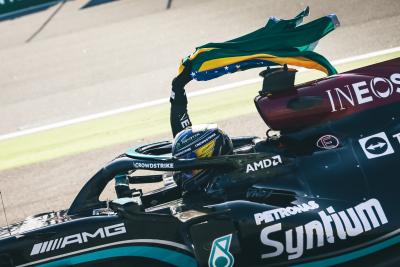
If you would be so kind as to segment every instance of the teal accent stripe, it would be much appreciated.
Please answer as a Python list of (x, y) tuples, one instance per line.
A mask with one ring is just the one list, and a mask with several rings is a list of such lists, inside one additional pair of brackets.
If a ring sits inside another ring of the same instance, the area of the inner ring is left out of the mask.
[(145, 246), (126, 246), (124, 247), (112, 248), (80, 255), (66, 258), (58, 260), (48, 263), (37, 265), (39, 267), (50, 267), (69, 266), (108, 258), (130, 256), (135, 256), (149, 258), (154, 259), (174, 265), (180, 267), (193, 267), (197, 266), (197, 262), (194, 258), (184, 254), (171, 250), (157, 247)]
[(396, 236), (394, 237), (384, 241), (362, 249), (349, 253), (331, 258), (326, 259), (303, 264), (295, 265), (292, 266), (294, 267), (310, 267), (331, 266), (343, 263), (371, 254), (389, 247), (396, 244), (400, 243), (400, 236)]

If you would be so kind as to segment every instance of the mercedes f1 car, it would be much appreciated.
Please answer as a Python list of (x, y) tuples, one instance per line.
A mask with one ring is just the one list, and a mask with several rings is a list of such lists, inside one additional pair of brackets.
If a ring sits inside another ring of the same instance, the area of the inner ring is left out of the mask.
[[(249, 266), (330, 266), (340, 264), (367, 266), (399, 266), (400, 216), (397, 205), (399, 185), (398, 170), (400, 159), (400, 58), (384, 62), (299, 85), (293, 85), (295, 71), (287, 68), (271, 69), (263, 72), (264, 79), (263, 88), (255, 98), (255, 104), (260, 115), (271, 129), (280, 131), (280, 135), (267, 134), (267, 138), (249, 137), (233, 138), (234, 154), (202, 159), (179, 159), (171, 157), (171, 142), (167, 141), (132, 148), (103, 167), (85, 185), (67, 210), (42, 214), (28, 218), (22, 222), (0, 229), (0, 266)], [(172, 178), (173, 172), (210, 168), (217, 170), (204, 191), (185, 194)], [(111, 201), (100, 201), (99, 196), (110, 181), (114, 181), (117, 198)], [(147, 193), (135, 188), (135, 184), (161, 182), (166, 186)], [(152, 174), (138, 175), (136, 170), (152, 170)]]
[[(68, 209), (34, 216), (15, 224), (0, 228), (0, 266), (39, 266), (43, 267), (68, 266), (200, 266), (221, 267), (244, 266), (329, 266), (343, 264), (366, 266), (400, 266), (400, 214), (397, 205), (399, 185), (398, 168), (400, 161), (400, 58), (338, 74), (335, 68), (322, 56), (313, 51), (319, 39), (340, 25), (334, 13), (300, 26), (309, 11), (308, 6), (292, 20), (269, 19), (265, 27), (224, 43), (210, 43), (197, 48), (193, 54), (182, 61), (178, 75), (172, 83), (171, 106), (171, 127), (174, 135), (190, 124), (184, 87), (191, 79), (204, 81), (241, 70), (269, 66), (259, 74), (264, 78), (262, 87), (254, 101), (258, 112), (269, 128), (265, 138), (252, 136), (232, 138), (233, 153), (206, 158), (179, 158), (173, 155), (172, 143), (167, 141), (131, 148), (98, 171), (82, 188)], [(328, 73), (328, 77), (298, 85), (294, 83), (297, 70), (288, 68), (286, 64), (317, 69)], [(207, 171), (206, 185), (199, 190), (187, 192), (177, 177), (200, 170)], [(103, 201), (100, 196), (113, 181), (116, 199)], [(161, 188), (145, 193), (139, 189), (138, 184), (163, 183)]]

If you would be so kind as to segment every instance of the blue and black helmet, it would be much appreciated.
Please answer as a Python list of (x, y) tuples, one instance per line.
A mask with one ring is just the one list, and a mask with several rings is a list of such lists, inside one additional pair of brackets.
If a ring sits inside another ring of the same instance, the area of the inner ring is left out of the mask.
[[(228, 135), (218, 128), (216, 124), (207, 124), (203, 125), (196, 125), (185, 129), (178, 133), (174, 140), (172, 148), (172, 155), (177, 158), (187, 159), (200, 158), (205, 158), (223, 155), (231, 154), (233, 150), (232, 142)], [(204, 184), (208, 181), (208, 170), (193, 170), (191, 171), (179, 173), (180, 182), (184, 190), (192, 191), (201, 189)]]

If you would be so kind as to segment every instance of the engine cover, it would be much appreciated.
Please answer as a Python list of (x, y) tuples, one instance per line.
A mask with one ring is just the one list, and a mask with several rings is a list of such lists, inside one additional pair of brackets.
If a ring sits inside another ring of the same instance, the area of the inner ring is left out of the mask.
[(255, 103), (260, 115), (268, 126), (274, 130), (287, 131), (293, 131), (302, 129), (322, 123), (339, 119), (354, 113), (364, 111), (396, 102), (400, 102), (400, 58), (398, 58), (369, 66), (296, 86), (293, 90), (289, 90), (256, 97)]

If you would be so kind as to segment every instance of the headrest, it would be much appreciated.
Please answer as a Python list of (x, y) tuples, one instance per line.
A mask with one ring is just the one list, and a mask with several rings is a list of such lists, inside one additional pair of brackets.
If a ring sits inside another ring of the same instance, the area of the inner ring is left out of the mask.
[(279, 92), (290, 90), (294, 88), (295, 76), (297, 71), (296, 69), (288, 68), (286, 64), (282, 67), (278, 68), (272, 68), (268, 67), (266, 70), (262, 71), (259, 75), (264, 78), (263, 81), (263, 85), (262, 90), (258, 93), (262, 96)]

